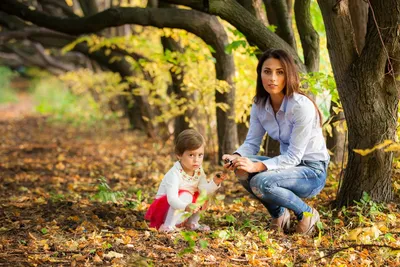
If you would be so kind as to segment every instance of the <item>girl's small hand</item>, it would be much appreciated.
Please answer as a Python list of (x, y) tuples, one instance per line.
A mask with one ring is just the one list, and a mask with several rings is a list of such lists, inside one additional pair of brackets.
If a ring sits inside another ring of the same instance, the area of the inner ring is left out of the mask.
[(239, 170), (244, 171), (248, 173), (254, 173), (263, 171), (267, 169), (265, 165), (261, 162), (252, 162), (249, 158), (243, 157), (239, 157), (241, 158), (236, 159), (235, 163), (233, 164), (236, 169)]
[(198, 207), (192, 203), (191, 203), (187, 205), (185, 209), (186, 212), (195, 213), (197, 213), (200, 209), (201, 207), (202, 206)]
[(228, 178), (227, 174), (220, 172), (218, 173), (214, 176), (213, 180), (216, 185), (218, 185)]

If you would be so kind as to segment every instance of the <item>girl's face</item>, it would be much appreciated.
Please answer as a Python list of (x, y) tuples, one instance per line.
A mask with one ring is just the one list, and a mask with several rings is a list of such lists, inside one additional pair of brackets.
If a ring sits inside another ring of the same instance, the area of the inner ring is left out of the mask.
[(286, 75), (280, 60), (274, 58), (270, 58), (265, 60), (262, 66), (261, 71), (261, 77), (263, 86), (267, 92), (271, 95), (283, 95), (283, 90), (286, 84)]
[(179, 158), (182, 167), (185, 172), (190, 175), (194, 175), (194, 171), (199, 168), (202, 164), (204, 155), (204, 145), (202, 145), (202, 146), (195, 150), (186, 150), (182, 155), (178, 155), (178, 160)]

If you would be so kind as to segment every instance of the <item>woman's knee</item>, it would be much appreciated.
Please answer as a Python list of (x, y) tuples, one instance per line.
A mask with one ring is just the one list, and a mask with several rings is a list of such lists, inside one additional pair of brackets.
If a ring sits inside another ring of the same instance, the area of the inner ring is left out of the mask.
[(265, 195), (267, 195), (272, 192), (274, 187), (276, 187), (276, 183), (275, 183), (266, 177), (256, 175), (256, 176), (251, 179), (250, 182), (250, 187), (255, 195), (260, 198), (265, 198)]

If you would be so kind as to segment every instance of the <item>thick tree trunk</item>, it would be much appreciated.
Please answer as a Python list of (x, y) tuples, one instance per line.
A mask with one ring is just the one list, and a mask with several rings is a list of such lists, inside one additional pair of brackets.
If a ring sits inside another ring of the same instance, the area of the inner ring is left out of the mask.
[[(377, 150), (365, 156), (355, 153), (352, 149), (367, 149), (371, 148), (387, 139), (394, 140), (396, 132), (398, 100), (398, 88), (394, 73), (398, 72), (398, 63), (389, 59), (399, 57), (399, 37), (397, 31), (398, 19), (400, 15), (400, 0), (394, 0), (381, 1), (375, 0), (370, 0), (375, 16), (369, 16), (365, 45), (362, 53), (358, 56), (353, 36), (352, 26), (346, 1), (326, 0), (318, 0), (322, 12), (327, 32), (329, 53), (340, 97), (342, 102), (349, 131), (348, 162), (344, 177), (337, 198), (337, 207), (354, 204), (354, 200), (359, 200), (366, 191), (374, 201), (390, 201), (394, 195), (391, 184), (392, 154)], [(391, 10), (390, 14), (386, 10)]]
[(357, 47), (357, 49), (360, 55), (365, 43), (365, 38), (367, 27), (366, 28), (368, 17), (368, 4), (366, 1), (362, 0), (353, 0), (349, 1), (349, 10), (351, 15), (351, 19), (354, 31), (354, 36)]

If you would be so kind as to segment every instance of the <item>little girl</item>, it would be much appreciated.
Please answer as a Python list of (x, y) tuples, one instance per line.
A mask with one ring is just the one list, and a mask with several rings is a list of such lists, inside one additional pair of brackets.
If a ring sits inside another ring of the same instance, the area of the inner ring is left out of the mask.
[[(175, 150), (178, 160), (170, 170), (165, 175), (160, 185), (156, 196), (144, 218), (150, 221), (150, 227), (154, 227), (164, 232), (171, 232), (176, 231), (177, 225), (182, 226), (192, 230), (208, 231), (211, 229), (206, 225), (199, 224), (199, 211), (205, 207), (197, 207), (190, 203), (195, 203), (200, 191), (205, 190), (209, 196), (219, 188), (222, 181), (226, 179), (226, 175), (222, 174), (215, 176), (212, 181), (208, 182), (201, 166), (203, 161), (205, 140), (201, 134), (192, 129), (188, 129), (181, 132), (175, 141)], [(182, 218), (185, 211), (193, 214), (186, 221)]]

